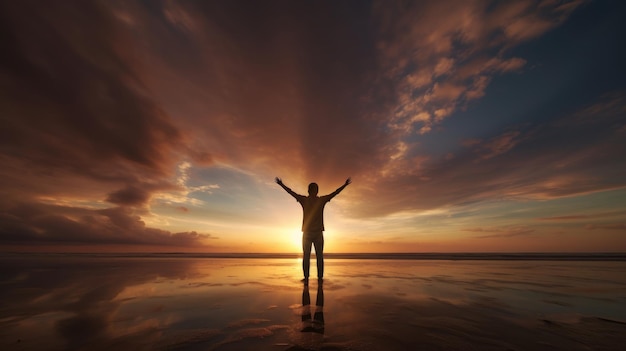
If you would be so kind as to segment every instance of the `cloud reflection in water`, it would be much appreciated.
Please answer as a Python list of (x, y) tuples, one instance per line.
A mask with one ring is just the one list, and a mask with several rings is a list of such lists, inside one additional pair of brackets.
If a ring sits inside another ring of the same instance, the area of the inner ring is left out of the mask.
[[(315, 280), (306, 290), (299, 281), (300, 265), (296, 259), (254, 259), (138, 258), (35, 256), (1, 258), (2, 287), (0, 291), (0, 344), (15, 349), (33, 350), (166, 349), (184, 350), (333, 349), (377, 349), (400, 350), (418, 347), (422, 349), (459, 348), (469, 345), (491, 348), (508, 347), (534, 348), (538, 345), (551, 345), (557, 349), (579, 349), (583, 342), (615, 350), (624, 329), (626, 279), (622, 277), (626, 262), (453, 261), (377, 260), (328, 260), (328, 277), (321, 288)], [(311, 318), (303, 321), (308, 307)]]

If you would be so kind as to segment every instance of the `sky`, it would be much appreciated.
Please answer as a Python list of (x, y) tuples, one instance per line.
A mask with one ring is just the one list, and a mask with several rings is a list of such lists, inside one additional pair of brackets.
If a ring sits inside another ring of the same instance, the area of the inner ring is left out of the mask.
[(439, 1), (22, 1), (0, 3), (0, 35), (4, 53), (0, 57), (0, 251), (107, 252), (301, 252), (301, 207), (273, 181), (278, 176), (295, 192), (306, 195), (309, 182), (318, 182), (321, 195), (332, 192), (350, 176), (353, 183), (325, 207), (325, 252), (626, 252), (626, 23), (626, 2), (597, 0)]

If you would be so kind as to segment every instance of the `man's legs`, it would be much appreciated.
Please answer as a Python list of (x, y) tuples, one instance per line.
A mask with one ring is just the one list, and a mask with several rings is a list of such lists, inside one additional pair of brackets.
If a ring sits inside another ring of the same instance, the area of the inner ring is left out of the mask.
[(324, 245), (324, 241), (323, 232), (319, 232), (315, 234), (313, 240), (313, 244), (315, 248), (317, 268), (318, 279), (322, 279), (324, 274), (324, 259), (323, 255)]
[(303, 233), (302, 241), (303, 249), (303, 259), (302, 263), (304, 278), (306, 280), (308, 280), (310, 267), (310, 262), (311, 250), (312, 242), (310, 233), (304, 232), (306, 233)]

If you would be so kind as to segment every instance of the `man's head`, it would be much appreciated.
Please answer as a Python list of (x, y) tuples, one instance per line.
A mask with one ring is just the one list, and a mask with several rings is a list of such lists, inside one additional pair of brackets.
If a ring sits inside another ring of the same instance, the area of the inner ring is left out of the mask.
[(317, 196), (318, 192), (318, 185), (315, 183), (310, 183), (308, 187), (308, 190), (309, 196)]

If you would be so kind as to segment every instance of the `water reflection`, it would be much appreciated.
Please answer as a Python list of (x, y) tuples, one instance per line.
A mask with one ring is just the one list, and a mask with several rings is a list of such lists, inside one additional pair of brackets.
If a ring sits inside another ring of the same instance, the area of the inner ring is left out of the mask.
[(534, 349), (541, 343), (560, 349), (576, 349), (585, 344), (609, 350), (623, 344), (626, 319), (626, 262), (433, 262), (421, 261), (329, 260), (329, 279), (322, 284), (304, 286), (299, 282), (301, 266), (297, 260), (174, 259), (68, 258), (0, 258), (0, 350), (24, 350), (173, 349), (177, 350), (342, 349), (358, 350), (457, 349), (469, 344), (478, 349), (505, 344), (518, 349)]
[(3, 287), (0, 291), (1, 339), (2, 344), (17, 345), (25, 349), (80, 349), (86, 346), (117, 339), (132, 332), (139, 340), (156, 340), (155, 328), (163, 325), (161, 320), (152, 317), (149, 309), (142, 312), (141, 317), (132, 317), (124, 314), (123, 306), (129, 301), (115, 299), (127, 287), (156, 282), (160, 279), (173, 279), (191, 274), (190, 261), (181, 260), (159, 264), (149, 261), (101, 260), (65, 259), (22, 259), (2, 260)]
[(320, 334), (324, 334), (324, 311), (323, 313), (324, 300), (323, 281), (319, 280), (317, 290), (316, 300), (313, 319), (311, 315), (311, 301), (309, 291), (309, 284), (304, 284), (302, 295), (302, 301), (303, 309), (302, 317), (303, 327), (301, 332), (311, 332)]

